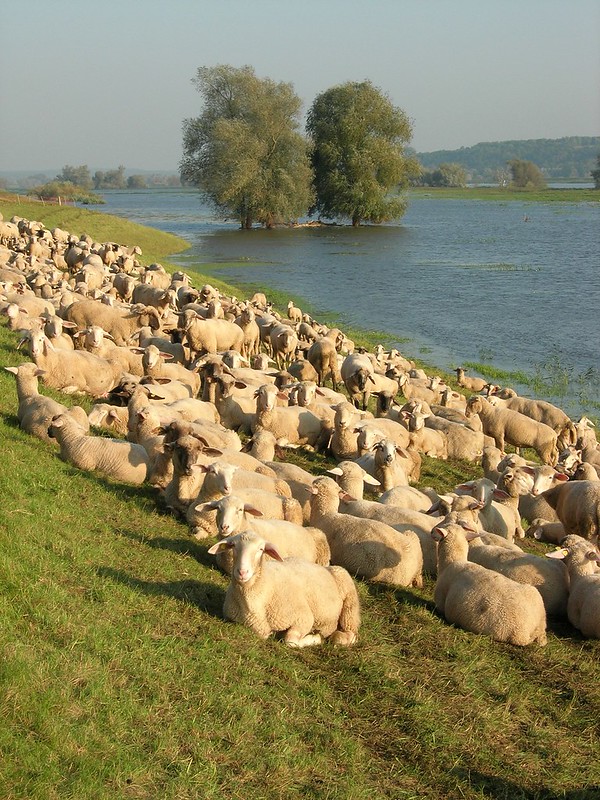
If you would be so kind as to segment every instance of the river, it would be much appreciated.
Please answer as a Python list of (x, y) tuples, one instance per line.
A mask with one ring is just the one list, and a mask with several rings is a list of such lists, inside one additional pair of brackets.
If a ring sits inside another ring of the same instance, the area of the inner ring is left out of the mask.
[[(447, 370), (464, 363), (486, 364), (509, 373), (503, 380), (526, 394), (553, 400), (573, 416), (582, 413), (600, 416), (600, 312), (600, 203), (502, 201), (438, 199), (433, 195), (411, 195), (407, 213), (399, 223), (378, 226), (239, 231), (237, 221), (218, 218), (191, 190), (106, 191), (101, 210), (179, 235), (191, 243), (191, 249), (171, 260), (188, 269), (216, 275), (231, 283), (272, 287), (309, 302), (316, 317), (334, 311), (341, 326), (386, 331), (402, 352)], [(527, 374), (527, 386), (520, 382), (516, 373)], [(216, 263), (220, 265), (215, 271), (203, 265)]]

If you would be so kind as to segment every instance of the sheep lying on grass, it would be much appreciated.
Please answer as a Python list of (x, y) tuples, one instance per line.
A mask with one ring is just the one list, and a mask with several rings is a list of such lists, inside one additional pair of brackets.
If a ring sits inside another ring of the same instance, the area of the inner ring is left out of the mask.
[(567, 608), (568, 619), (572, 625), (588, 638), (600, 638), (600, 573), (598, 569), (600, 562), (600, 554), (597, 549), (584, 539), (576, 535), (570, 535), (563, 539), (561, 549), (546, 555), (551, 558), (564, 559), (568, 570), (571, 585)]
[(250, 530), (218, 542), (208, 550), (214, 555), (224, 548), (233, 549), (232, 579), (226, 593), (223, 610), (227, 619), (247, 626), (261, 638), (266, 638), (273, 633), (284, 632), (284, 642), (293, 648), (320, 644), (324, 638), (335, 644), (350, 645), (356, 641), (360, 622), (360, 607), (356, 587), (348, 572), (340, 567), (325, 567), (295, 558), (282, 559), (275, 547)]
[(352, 573), (371, 580), (402, 586), (422, 586), (423, 557), (418, 537), (413, 531), (398, 532), (382, 522), (370, 519), (360, 518), (338, 512), (341, 490), (331, 478), (323, 476), (315, 479), (312, 489), (311, 506), (311, 525), (320, 528), (326, 535), (331, 551), (331, 561), (344, 567)]
[(8, 371), (15, 375), (17, 389), (18, 405), (17, 416), (21, 428), (32, 435), (45, 441), (51, 442), (52, 438), (48, 434), (48, 427), (53, 417), (62, 413), (71, 414), (79, 423), (86, 432), (90, 429), (86, 413), (79, 405), (70, 409), (50, 398), (40, 394), (38, 388), (38, 377), (44, 375), (44, 371), (39, 369), (34, 363), (28, 362), (17, 367), (4, 367)]
[(434, 599), (436, 607), (446, 620), (474, 633), (487, 635), (496, 640), (522, 646), (534, 643), (546, 645), (546, 617), (544, 605), (540, 594), (533, 586), (520, 584), (498, 573), (467, 560), (469, 549), (468, 536), (478, 535), (474, 530), (469, 534), (458, 524), (448, 524), (434, 529), (431, 534), (438, 543), (438, 577), (434, 592)]
[(146, 479), (149, 467), (149, 460), (146, 451), (141, 445), (120, 440), (87, 435), (85, 430), (68, 414), (60, 414), (52, 418), (47, 434), (58, 441), (62, 458), (82, 470), (99, 472), (114, 479), (134, 484), (142, 484)]

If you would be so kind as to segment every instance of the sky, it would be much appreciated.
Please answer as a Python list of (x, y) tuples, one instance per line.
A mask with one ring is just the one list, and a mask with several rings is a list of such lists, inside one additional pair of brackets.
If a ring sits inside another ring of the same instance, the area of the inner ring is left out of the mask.
[(177, 170), (182, 153), (181, 121), (201, 114), (203, 101), (191, 82), (200, 66), (251, 65), (258, 76), (292, 83), (307, 110), (318, 94), (337, 84), (368, 79), (408, 115), (414, 125), (411, 145), (419, 152), (466, 147), (485, 141), (600, 135), (600, 0), (285, 0), (28, 0), (19, 3), (2, 0), (0, 43), (0, 172), (23, 170), (33, 173), (85, 164), (93, 171), (123, 165), (129, 170)]

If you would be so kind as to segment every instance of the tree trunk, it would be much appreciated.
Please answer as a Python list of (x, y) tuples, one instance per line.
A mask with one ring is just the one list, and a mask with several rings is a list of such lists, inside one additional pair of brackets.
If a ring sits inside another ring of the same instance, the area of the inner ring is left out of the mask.
[(252, 228), (252, 217), (250, 214), (242, 215), (240, 229), (245, 230), (243, 229), (248, 230)]
[(352, 220), (352, 225), (353, 227), (357, 227), (360, 226), (360, 222), (361, 220), (359, 216), (357, 215), (353, 215)]

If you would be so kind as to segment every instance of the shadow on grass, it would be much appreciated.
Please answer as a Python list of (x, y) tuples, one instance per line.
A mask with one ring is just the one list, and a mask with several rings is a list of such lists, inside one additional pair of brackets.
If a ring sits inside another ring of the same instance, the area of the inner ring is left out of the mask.
[(157, 581), (145, 581), (128, 574), (126, 572), (108, 567), (98, 567), (96, 574), (103, 578), (107, 578), (151, 597), (166, 597), (190, 604), (216, 618), (223, 619), (222, 609), (225, 593), (219, 586), (194, 580), (188, 580), (161, 582)]
[(367, 589), (370, 595), (375, 598), (393, 596), (395, 601), (399, 605), (406, 605), (436, 613), (434, 601), (421, 596), (411, 591), (407, 588), (393, 586), (381, 583), (366, 583)]
[(552, 788), (542, 787), (532, 790), (524, 788), (512, 782), (500, 777), (460, 768), (455, 768), (450, 772), (460, 780), (461, 784), (465, 783), (481, 791), (483, 797), (499, 800), (597, 800), (600, 796), (600, 785), (577, 789), (556, 790)]
[(191, 537), (182, 539), (159, 536), (154, 537), (141, 534), (135, 531), (118, 529), (115, 534), (152, 548), (160, 549), (180, 555), (189, 555), (198, 562), (210, 568), (215, 567), (215, 559), (207, 551), (209, 546), (208, 542), (212, 543), (212, 540), (207, 540), (207, 544), (204, 546), (198, 543), (198, 541)]

